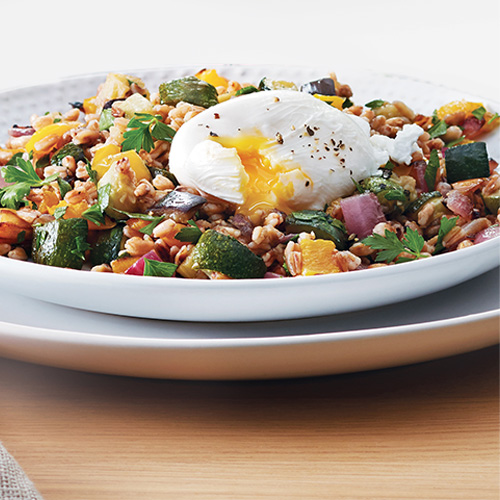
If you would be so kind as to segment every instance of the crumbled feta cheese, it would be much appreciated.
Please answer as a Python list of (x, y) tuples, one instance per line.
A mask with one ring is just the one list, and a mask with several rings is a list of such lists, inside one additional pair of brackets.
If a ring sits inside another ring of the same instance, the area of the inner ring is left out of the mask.
[(370, 138), (370, 141), (375, 150), (377, 159), (381, 165), (386, 163), (390, 159), (397, 163), (410, 164), (413, 152), (422, 152), (416, 141), (425, 132), (422, 128), (415, 124), (408, 124), (403, 126), (403, 129), (397, 133), (394, 139), (381, 135), (375, 135)]

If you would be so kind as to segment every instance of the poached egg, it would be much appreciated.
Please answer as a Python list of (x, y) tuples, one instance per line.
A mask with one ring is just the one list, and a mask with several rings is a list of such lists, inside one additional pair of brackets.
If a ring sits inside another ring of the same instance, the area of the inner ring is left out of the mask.
[(369, 140), (369, 126), (360, 119), (347, 114), (306, 93), (286, 90), (259, 92), (238, 97), (209, 108), (192, 118), (181, 127), (174, 137), (169, 158), (170, 171), (175, 175), (181, 184), (193, 187), (206, 194), (236, 205), (239, 213), (251, 215), (260, 209), (278, 209), (288, 213), (295, 210), (322, 209), (334, 199), (348, 195), (354, 191), (353, 179), (358, 182), (375, 173), (380, 165), (379, 157)]

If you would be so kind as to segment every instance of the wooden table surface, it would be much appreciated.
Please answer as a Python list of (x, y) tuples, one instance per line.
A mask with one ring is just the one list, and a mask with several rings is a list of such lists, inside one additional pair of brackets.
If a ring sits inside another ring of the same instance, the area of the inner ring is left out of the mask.
[(88, 374), (0, 359), (0, 439), (25, 470), (46, 500), (267, 499), (435, 499), (498, 500), (499, 487), (499, 358), (497, 346), (459, 356), (406, 367), (331, 377), (278, 381), (208, 383), (138, 379)]

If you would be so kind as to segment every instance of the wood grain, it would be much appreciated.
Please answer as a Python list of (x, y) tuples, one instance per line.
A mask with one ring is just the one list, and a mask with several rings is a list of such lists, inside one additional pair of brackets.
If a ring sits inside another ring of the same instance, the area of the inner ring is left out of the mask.
[(0, 438), (22, 466), (47, 500), (210, 499), (435, 499), (498, 500), (499, 411), (498, 351), (495, 347), (460, 356), (413, 366), (342, 376), (267, 382), (203, 383), (124, 378), (74, 372), (0, 359)]

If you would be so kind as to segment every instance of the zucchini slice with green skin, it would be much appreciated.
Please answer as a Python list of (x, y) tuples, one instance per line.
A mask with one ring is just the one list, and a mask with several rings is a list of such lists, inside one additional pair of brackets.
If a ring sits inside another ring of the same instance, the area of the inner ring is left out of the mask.
[(162, 105), (163, 104), (175, 105), (182, 101), (207, 108), (218, 104), (218, 96), (216, 88), (210, 84), (193, 76), (189, 76), (183, 78), (170, 81), (160, 85), (159, 90)]
[(379, 202), (384, 208), (385, 213), (403, 212), (407, 208), (410, 203), (410, 195), (409, 191), (405, 191), (402, 186), (390, 179), (386, 179), (379, 176), (373, 176), (363, 180), (361, 184), (364, 189), (373, 193), (377, 196)]
[(488, 154), (485, 142), (476, 142), (474, 143), (465, 144), (455, 146), (446, 150), (445, 157), (446, 174), (448, 183), (452, 184), (459, 181), (471, 179), (487, 177), (490, 175)]
[(32, 255), (34, 262), (45, 265), (66, 268), (81, 269), (83, 265), (85, 251), (89, 248), (87, 243), (88, 227), (87, 221), (83, 219), (75, 218), (73, 219), (58, 219), (35, 227), (34, 231), (32, 247)]
[(298, 91), (298, 87), (295, 83), (281, 80), (273, 80), (269, 78), (265, 77), (259, 82), (258, 90), (262, 91), (277, 90), (291, 90)]
[(443, 197), (439, 191), (429, 192), (423, 193), (413, 202), (409, 206), (405, 213), (411, 220), (417, 220), (419, 212), (429, 203), (433, 205), (433, 209), (432, 220), (440, 219), (444, 215), (452, 214), (443, 203)]
[(90, 261), (93, 266), (104, 264), (108, 264), (112, 261), (117, 259), (119, 253), (122, 248), (123, 234), (123, 225), (119, 224), (112, 229), (98, 231), (97, 239), (92, 247), (90, 254)]
[(253, 253), (253, 252), (234, 238), (230, 236), (224, 235), (214, 230), (206, 230), (198, 241), (192, 252), (192, 270), (213, 271), (219, 272), (231, 278), (237, 279), (256, 278), (262, 278), (267, 271), (267, 267), (262, 258)]
[(285, 224), (286, 232), (289, 233), (313, 232), (318, 239), (330, 240), (334, 242), (338, 250), (346, 250), (348, 247), (348, 234), (342, 222), (319, 210), (304, 210), (293, 212), (286, 217)]
[(486, 196), (483, 196), (483, 200), (486, 207), (490, 213), (495, 215), (497, 214), (499, 209), (500, 209), (500, 189), (490, 195)]

